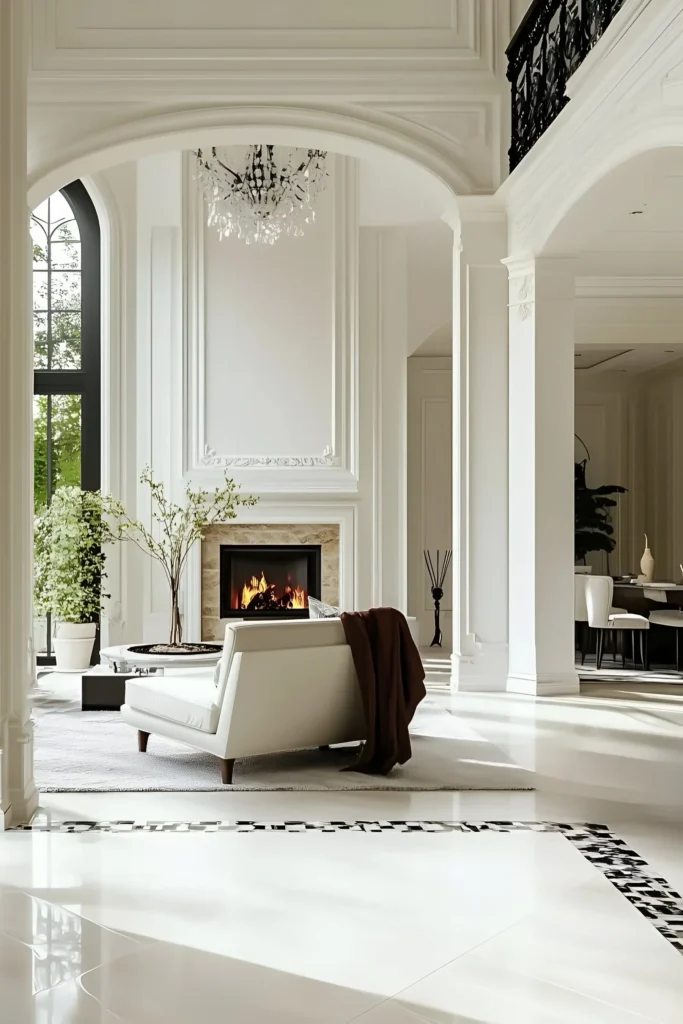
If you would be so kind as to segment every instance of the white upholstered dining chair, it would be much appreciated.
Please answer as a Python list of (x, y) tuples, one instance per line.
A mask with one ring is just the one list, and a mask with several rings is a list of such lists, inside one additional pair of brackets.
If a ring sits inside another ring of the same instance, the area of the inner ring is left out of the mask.
[[(579, 623), (579, 648), (581, 655), (581, 663), (583, 666), (589, 648), (590, 636), (589, 618), (586, 597), (586, 590), (587, 574), (575, 573), (574, 579), (575, 599), (575, 623)], [(612, 606), (610, 614), (626, 614), (626, 609)]]
[(647, 641), (650, 622), (645, 616), (616, 610), (612, 606), (613, 589), (614, 585), (611, 576), (586, 576), (585, 593), (589, 628), (597, 630), (596, 664), (599, 671), (602, 664), (605, 637), (611, 636), (613, 641), (619, 636), (622, 643), (622, 665), (625, 666), (625, 633), (631, 632), (633, 662), (635, 667), (636, 653), (635, 636), (639, 634), (641, 663), (645, 671), (648, 667), (648, 648)]

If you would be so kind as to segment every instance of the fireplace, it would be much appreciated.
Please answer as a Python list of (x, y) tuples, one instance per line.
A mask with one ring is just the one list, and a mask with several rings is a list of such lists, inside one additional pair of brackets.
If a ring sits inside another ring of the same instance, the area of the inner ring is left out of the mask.
[(262, 544), (240, 545), (220, 545), (220, 618), (279, 619), (309, 618), (308, 597), (321, 598), (321, 545), (270, 545)]

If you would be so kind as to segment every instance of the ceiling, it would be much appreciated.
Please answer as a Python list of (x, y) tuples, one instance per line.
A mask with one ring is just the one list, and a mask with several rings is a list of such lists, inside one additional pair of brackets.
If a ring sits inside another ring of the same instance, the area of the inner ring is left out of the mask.
[(597, 345), (577, 345), (575, 352), (575, 369), (592, 375), (600, 373), (615, 373), (638, 374), (662, 367), (667, 364), (683, 359), (683, 344), (674, 345), (642, 344), (631, 347), (620, 345), (601, 346)]
[(578, 271), (579, 276), (683, 276), (683, 148), (652, 150), (622, 165), (591, 189), (575, 206), (559, 227), (552, 239), (552, 248), (558, 252), (578, 252), (582, 254)]

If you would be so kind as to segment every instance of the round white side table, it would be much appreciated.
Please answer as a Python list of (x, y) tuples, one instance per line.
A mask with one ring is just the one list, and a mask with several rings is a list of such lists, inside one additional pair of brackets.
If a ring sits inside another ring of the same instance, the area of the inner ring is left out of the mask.
[(213, 667), (220, 661), (222, 650), (201, 654), (184, 656), (178, 655), (159, 655), (131, 652), (130, 647), (135, 645), (120, 645), (102, 649), (99, 654), (104, 663), (111, 666), (114, 672), (144, 673), (146, 672), (162, 674), (164, 669), (183, 668), (202, 668)]

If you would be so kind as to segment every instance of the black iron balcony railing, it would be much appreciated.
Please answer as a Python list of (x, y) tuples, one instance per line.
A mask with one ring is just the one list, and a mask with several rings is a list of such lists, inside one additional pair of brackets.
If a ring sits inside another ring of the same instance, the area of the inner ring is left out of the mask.
[(507, 49), (508, 65), (507, 76), (511, 84), (512, 102), (511, 146), (509, 151), (510, 171), (515, 168), (568, 102), (566, 83), (604, 32), (625, 0), (534, 0)]

